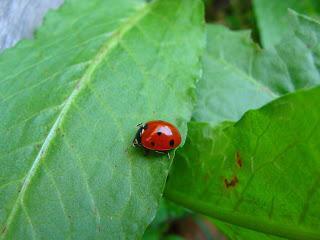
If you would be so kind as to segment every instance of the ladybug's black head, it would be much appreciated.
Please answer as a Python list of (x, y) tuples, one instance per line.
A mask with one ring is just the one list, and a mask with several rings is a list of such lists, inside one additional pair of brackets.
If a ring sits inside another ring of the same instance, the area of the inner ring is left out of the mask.
[(148, 125), (146, 124), (142, 125), (142, 124), (137, 125), (139, 126), (139, 128), (137, 132), (133, 141), (133, 145), (136, 146), (141, 146), (141, 138), (143, 131), (147, 129)]

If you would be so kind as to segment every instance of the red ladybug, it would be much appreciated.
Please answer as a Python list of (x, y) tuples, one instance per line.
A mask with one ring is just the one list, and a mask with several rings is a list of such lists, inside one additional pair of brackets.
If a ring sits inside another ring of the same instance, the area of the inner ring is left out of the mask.
[[(177, 128), (172, 124), (168, 122), (159, 120), (155, 120), (144, 123), (146, 124), (138, 124), (139, 128), (133, 141), (133, 146), (138, 146), (144, 148), (147, 152), (150, 150), (163, 153), (169, 153), (169, 151), (178, 147), (181, 143), (181, 136)], [(170, 154), (169, 157), (170, 159)]]

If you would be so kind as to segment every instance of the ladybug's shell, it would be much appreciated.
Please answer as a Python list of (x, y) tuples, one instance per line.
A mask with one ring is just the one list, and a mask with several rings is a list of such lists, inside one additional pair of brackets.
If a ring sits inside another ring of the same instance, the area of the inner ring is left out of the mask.
[(154, 121), (150, 121), (144, 124), (141, 128), (142, 128), (140, 136), (140, 144), (145, 148), (150, 150), (161, 151), (168, 151), (177, 148), (181, 143), (181, 136), (177, 128), (171, 123), (159, 120)]

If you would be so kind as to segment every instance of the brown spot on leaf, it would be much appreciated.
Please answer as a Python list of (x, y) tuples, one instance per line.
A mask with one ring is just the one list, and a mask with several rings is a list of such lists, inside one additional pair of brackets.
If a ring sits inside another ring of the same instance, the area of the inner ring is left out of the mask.
[(243, 164), (243, 161), (242, 160), (239, 152), (236, 152), (236, 156), (235, 159), (236, 157), (236, 162), (239, 168), (240, 167), (241, 168)]
[(237, 184), (239, 182), (237, 177), (235, 176), (233, 176), (231, 180), (226, 179), (225, 177), (224, 182), (224, 183), (226, 187), (227, 188), (231, 187), (235, 187)]

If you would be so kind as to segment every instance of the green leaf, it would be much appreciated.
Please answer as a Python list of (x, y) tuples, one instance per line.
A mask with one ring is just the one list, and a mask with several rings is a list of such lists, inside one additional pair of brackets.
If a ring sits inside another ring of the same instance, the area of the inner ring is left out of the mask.
[(189, 210), (185, 209), (182, 207), (177, 205), (170, 201), (163, 198), (160, 202), (159, 205), (157, 212), (157, 214), (152, 223), (149, 227), (161, 225), (161, 224), (166, 223), (169, 221), (171, 221), (185, 216), (191, 213)]
[(159, 204), (159, 207), (156, 215), (151, 225), (149, 225), (146, 231), (143, 236), (142, 240), (159, 239), (163, 239), (168, 237), (168, 233), (167, 232), (170, 225), (173, 221), (179, 218), (185, 217), (185, 216), (190, 214), (191, 213), (187, 210), (165, 199), (162, 199)]
[(224, 27), (216, 25), (207, 25), (207, 47), (203, 59), (203, 78), (199, 83), (197, 89), (198, 101), (192, 118), (197, 121), (208, 121), (217, 124), (223, 121), (237, 121), (247, 110), (258, 108), (278, 97), (284, 94), (295, 91), (298, 89), (311, 87), (320, 84), (320, 50), (319, 46), (320, 38), (320, 24), (317, 22), (302, 15), (292, 12), (291, 23), (295, 29), (294, 34), (290, 34), (272, 50), (261, 50), (250, 38), (249, 31), (233, 32)]
[(218, 227), (221, 232), (225, 233), (228, 237), (228, 239), (247, 240), (284, 240), (284, 238), (277, 237), (273, 235), (270, 235), (259, 232), (234, 225), (230, 224), (214, 219), (210, 219), (210, 221), (214, 223), (214, 225)]
[(164, 156), (143, 156), (142, 151), (131, 147), (137, 124), (152, 119), (165, 119), (177, 125), (185, 139), (187, 123), (191, 116), (195, 84), (200, 72), (199, 58), (204, 44), (203, 8), (201, 0), (159, 0), (149, 4), (144, 1), (112, 0), (77, 1), (69, 0), (59, 11), (51, 12), (38, 32), (34, 41), (23, 41), (13, 49), (5, 51), (0, 58), (0, 208), (0, 239), (120, 239), (141, 237), (146, 227), (153, 220), (171, 162)]
[[(197, 89), (199, 99), (193, 117), (197, 121), (203, 121), (211, 123), (200, 123), (195, 122), (189, 125), (189, 135), (187, 144), (178, 154), (178, 158), (174, 163), (174, 170), (167, 186), (168, 197), (186, 207), (244, 227), (242, 228), (230, 225), (223, 226), (232, 238), (234, 232), (239, 232), (244, 239), (265, 237), (267, 236), (244, 229), (250, 228), (260, 231), (277, 235), (283, 235), (295, 238), (310, 236), (318, 228), (307, 224), (306, 230), (293, 220), (287, 223), (291, 216), (297, 217), (296, 203), (294, 198), (288, 198), (287, 188), (273, 185), (270, 179), (278, 177), (273, 175), (268, 172), (255, 174), (259, 178), (267, 178), (267, 182), (259, 181), (247, 192), (247, 188), (251, 187), (251, 171), (240, 171), (243, 175), (243, 181), (237, 175), (240, 167), (236, 165), (237, 153), (240, 148), (260, 146), (260, 151), (265, 151), (265, 155), (277, 150), (277, 145), (271, 145), (280, 141), (286, 143), (285, 139), (281, 140), (277, 134), (286, 134), (286, 128), (271, 129), (266, 143), (256, 145), (257, 139), (261, 139), (259, 133), (266, 123), (264, 118), (258, 120), (248, 117), (243, 118), (250, 119), (252, 123), (243, 128), (239, 126), (244, 120), (236, 124), (222, 121), (237, 121), (248, 110), (257, 108), (284, 94), (318, 85), (320, 81), (319, 47), (320, 37), (320, 30), (319, 23), (302, 15), (291, 12), (291, 24), (294, 31), (288, 35), (273, 50), (261, 50), (250, 40), (248, 32), (232, 32), (221, 26), (208, 25), (207, 48), (204, 58), (204, 76)], [(270, 198), (278, 196), (278, 192), (282, 193), (279, 197), (279, 209), (287, 206), (283, 202), (289, 201), (289, 209), (277, 212), (284, 215), (274, 220), (265, 216), (265, 208), (270, 208)], [(271, 122), (278, 122), (277, 118), (283, 117), (288, 118), (285, 111), (269, 107), (271, 109), (266, 116), (272, 118)], [(234, 209), (235, 201), (243, 196), (247, 203), (245, 211)], [(293, 171), (283, 173), (286, 182), (296, 181)], [(249, 152), (246, 166), (240, 169), (249, 168), (253, 159)], [(298, 203), (300, 207), (308, 201), (306, 196)], [(311, 172), (312, 179), (317, 179), (318, 172)], [(266, 183), (270, 186), (267, 190), (259, 186)], [(233, 184), (237, 185), (236, 190), (230, 192)], [(290, 128), (287, 135), (294, 134), (294, 130)], [(300, 131), (305, 126), (300, 126), (299, 121), (292, 124), (298, 124)], [(293, 108), (293, 114), (299, 114), (300, 119), (305, 116), (300, 113), (295, 113)], [(288, 163), (289, 159), (284, 159), (284, 166)], [(261, 164), (268, 160), (266, 155)], [(296, 232), (291, 230), (295, 228), (299, 225)], [(239, 132), (246, 136), (241, 138)], [(295, 165), (292, 169), (300, 169)], [(316, 156), (312, 161), (318, 161)], [(221, 195), (225, 197), (217, 200)], [(269, 116), (272, 112), (275, 117)], [(241, 139), (236, 142), (237, 137)], [(243, 187), (248, 183), (248, 187)]]
[(193, 115), (193, 119), (197, 121), (208, 121), (218, 123), (227, 120), (238, 120), (247, 109), (256, 108), (277, 97), (277, 93), (264, 86), (260, 80), (252, 76), (253, 61), (262, 51), (254, 44), (250, 38), (250, 32), (246, 31), (237, 32), (233, 32), (222, 26), (208, 24), (206, 29), (207, 31), (207, 47), (203, 57), (203, 77), (198, 84), (197, 89), (198, 100)]
[(309, 15), (313, 17), (320, 17), (320, 2), (317, 0), (310, 0), (306, 1), (296, 0), (253, 0), (254, 8), (260, 32), (260, 35), (263, 46), (267, 48), (270, 48), (277, 44), (291, 29), (291, 23), (289, 18), (287, 14), (289, 8), (302, 13)]
[(320, 132), (318, 128), (320, 117), (320, 110), (318, 103), (320, 87), (314, 89), (302, 91), (283, 97), (258, 110), (249, 111), (240, 121), (234, 124), (229, 123), (215, 127), (208, 123), (191, 122), (184, 150), (179, 152), (166, 186), (166, 197), (174, 202), (190, 209), (236, 225), (262, 232), (292, 239), (320, 239), (320, 169)]
[[(199, 101), (196, 110), (193, 115), (195, 120), (204, 121), (210, 121), (216, 123), (226, 120), (238, 120), (242, 115), (247, 110), (259, 107), (270, 100), (288, 92), (301, 88), (313, 86), (319, 84), (319, 67), (318, 63), (319, 59), (319, 52), (318, 47), (319, 37), (319, 26), (317, 22), (299, 14), (292, 13), (291, 22), (295, 29), (295, 34), (287, 36), (282, 43), (277, 45), (276, 51), (270, 51), (261, 50), (250, 38), (250, 32), (246, 31), (238, 32), (233, 32), (221, 26), (211, 25), (207, 25), (208, 39), (207, 50), (204, 57), (204, 79), (199, 83), (198, 92)], [(274, 237), (232, 225), (228, 225), (220, 222), (219, 228), (224, 224), (226, 229), (230, 232), (236, 233), (238, 238), (242, 235), (244, 239), (260, 239), (264, 238), (269, 239), (274, 239)], [(300, 80), (297, 76), (302, 76), (304, 83), (300, 85)], [(272, 82), (273, 78), (278, 80)], [(291, 83), (292, 87), (288, 87)]]

